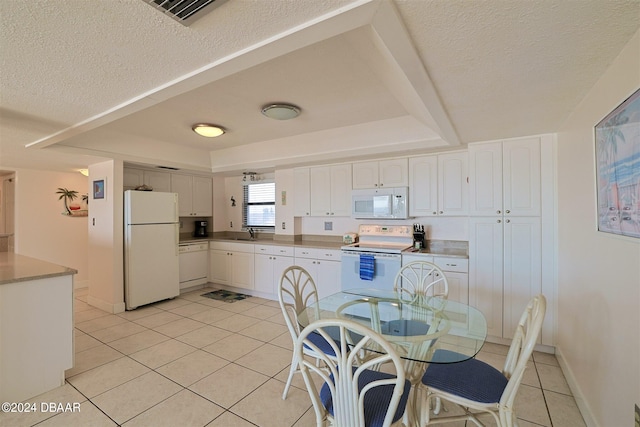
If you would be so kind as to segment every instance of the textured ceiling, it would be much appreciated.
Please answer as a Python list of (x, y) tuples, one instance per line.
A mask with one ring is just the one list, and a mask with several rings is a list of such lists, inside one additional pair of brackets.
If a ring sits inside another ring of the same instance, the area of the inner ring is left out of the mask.
[[(349, 158), (367, 152), (371, 155), (433, 149), (472, 142), (556, 131), (640, 26), (640, 1), (588, 0), (479, 1), (377, 0), (231, 0), (186, 28), (139, 0), (86, 1), (82, 0), (0, 1), (0, 168), (25, 167), (65, 170), (83, 167), (102, 158), (118, 158), (132, 162), (173, 165), (192, 170), (234, 171), (249, 167), (270, 167)], [(256, 113), (264, 102), (287, 101), (301, 105), (304, 114), (290, 122), (272, 122)], [(191, 123), (214, 120), (229, 129), (229, 133), (214, 141), (204, 140), (189, 132)]]

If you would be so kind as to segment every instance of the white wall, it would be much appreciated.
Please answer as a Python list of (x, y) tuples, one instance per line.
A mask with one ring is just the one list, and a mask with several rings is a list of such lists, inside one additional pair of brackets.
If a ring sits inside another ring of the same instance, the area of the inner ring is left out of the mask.
[(116, 313), (124, 311), (123, 242), (123, 166), (122, 161), (112, 160), (89, 166), (89, 182), (105, 178), (105, 199), (94, 199), (90, 192), (89, 215), (89, 284), (88, 303), (110, 313)]
[(558, 335), (557, 350), (566, 375), (575, 388), (576, 399), (589, 425), (610, 426), (634, 426), (634, 404), (640, 404), (640, 240), (615, 236), (597, 231), (596, 211), (594, 125), (640, 87), (640, 33), (639, 31), (566, 122), (558, 136)]
[(87, 226), (88, 217), (72, 217), (61, 214), (65, 211), (63, 202), (56, 193), (59, 187), (77, 191), (79, 196), (74, 202), (81, 200), (81, 195), (88, 193), (88, 179), (79, 173), (68, 173), (22, 169), (15, 169), (15, 253), (39, 259), (78, 270), (78, 274), (74, 277), (74, 287), (86, 287), (88, 279)]

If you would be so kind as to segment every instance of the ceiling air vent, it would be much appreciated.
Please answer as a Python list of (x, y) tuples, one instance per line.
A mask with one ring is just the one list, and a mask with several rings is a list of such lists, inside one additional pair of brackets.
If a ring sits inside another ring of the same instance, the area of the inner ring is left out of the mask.
[(143, 0), (143, 1), (186, 26), (190, 25), (193, 22), (227, 1), (228, 0)]

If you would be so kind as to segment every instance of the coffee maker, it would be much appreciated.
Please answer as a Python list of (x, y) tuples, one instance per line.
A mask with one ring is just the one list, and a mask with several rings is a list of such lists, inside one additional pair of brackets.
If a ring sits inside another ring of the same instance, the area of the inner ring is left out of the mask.
[(195, 221), (195, 224), (194, 237), (208, 237), (207, 229), (208, 223), (208, 221), (197, 220), (199, 221)]

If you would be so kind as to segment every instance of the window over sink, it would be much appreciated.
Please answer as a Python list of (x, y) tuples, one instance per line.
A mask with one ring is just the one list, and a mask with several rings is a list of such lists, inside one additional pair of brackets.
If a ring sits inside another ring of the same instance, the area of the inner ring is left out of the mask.
[(270, 231), (275, 231), (275, 182), (261, 182), (259, 183), (248, 183), (244, 185), (243, 218), (243, 228), (252, 228), (257, 230)]

